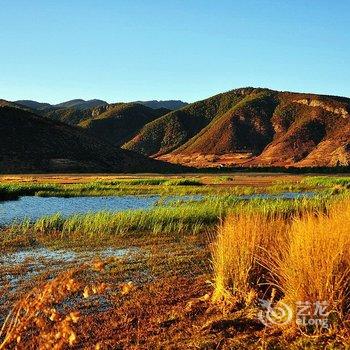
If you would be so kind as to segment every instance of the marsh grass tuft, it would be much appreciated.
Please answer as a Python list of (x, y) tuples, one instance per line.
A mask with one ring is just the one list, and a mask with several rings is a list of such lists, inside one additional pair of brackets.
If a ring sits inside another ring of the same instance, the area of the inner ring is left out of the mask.
[(272, 252), (277, 254), (280, 241), (284, 234), (288, 225), (288, 221), (281, 216), (270, 213), (270, 215), (265, 215), (261, 213), (248, 213), (228, 216), (224, 222), (219, 228), (218, 235), (213, 247), (214, 288), (213, 301), (229, 299), (233, 298), (235, 303), (249, 304), (253, 295), (258, 292), (258, 286), (264, 282), (262, 276), (264, 272), (259, 260)]
[(279, 268), (275, 272), (281, 289), (284, 295), (284, 300), (291, 305), (295, 306), (298, 301), (309, 301), (312, 305), (320, 300), (328, 303), (329, 307), (340, 319), (344, 319), (349, 310), (350, 282), (350, 201), (346, 201), (339, 204), (334, 204), (329, 210), (327, 214), (321, 213), (308, 213), (302, 217), (294, 220), (289, 233), (290, 237), (289, 244), (285, 246), (286, 252), (285, 257), (275, 265)]
[[(242, 212), (236, 215), (227, 217), (225, 221), (220, 227), (213, 251), (214, 283), (213, 301), (228, 300), (246, 305), (252, 302), (252, 296), (262, 295), (266, 298), (270, 296), (275, 302), (282, 300), (295, 310), (298, 302), (307, 302), (314, 306), (318, 302), (326, 302), (333, 326), (337, 326), (340, 320), (346, 320), (349, 314), (350, 278), (350, 199), (346, 197), (340, 201), (336, 201), (322, 208), (304, 206), (304, 210), (299, 210), (287, 216), (277, 212), (266, 214), (255, 212), (246, 213)], [(305, 330), (313, 333), (323, 331), (320, 326), (309, 327)], [(290, 327), (296, 327), (295, 323), (291, 323)]]

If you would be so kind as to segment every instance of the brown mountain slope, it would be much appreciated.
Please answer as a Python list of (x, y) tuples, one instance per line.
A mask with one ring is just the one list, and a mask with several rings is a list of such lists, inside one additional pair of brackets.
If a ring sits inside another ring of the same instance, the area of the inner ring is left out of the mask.
[(350, 165), (350, 100), (333, 97), (312, 95), (306, 95), (286, 94), (280, 98), (281, 102), (271, 121), (275, 131), (274, 139), (256, 159), (252, 160), (251, 165), (286, 165), (309, 166), (325, 166), (346, 165)]
[(340, 97), (273, 91), (274, 90), (245, 88), (231, 91), (188, 106), (179, 111), (173, 112), (146, 125), (136, 137), (124, 146), (142, 153), (149, 154), (171, 162), (199, 166), (233, 165), (256, 166), (323, 166), (346, 165), (350, 164), (350, 99)]
[(191, 154), (195, 153), (214, 154), (226, 154), (235, 151), (248, 151), (258, 155), (273, 138), (273, 129), (270, 120), (273, 114), (277, 104), (276, 93), (271, 91), (263, 91), (248, 95), (221, 116), (215, 119), (197, 135), (175, 151), (174, 154)]
[(92, 110), (92, 117), (81, 121), (79, 125), (87, 130), (89, 133), (109, 142), (114, 145), (119, 146), (131, 139), (146, 124), (156, 119), (169, 112), (167, 109), (153, 109), (137, 103), (117, 103)]
[(155, 160), (145, 158), (135, 153), (119, 149), (92, 137), (86, 134), (84, 130), (38, 116), (30, 112), (17, 108), (10, 107), (3, 103), (0, 109), (0, 173), (23, 172), (149, 172), (173, 171), (178, 168)]
[(150, 156), (159, 156), (171, 152), (182, 145), (196, 135), (214, 119), (222, 115), (233, 107), (254, 89), (248, 88), (246, 89), (239, 89), (228, 92), (224, 94), (220, 94), (205, 100), (193, 103), (179, 110), (174, 111), (145, 125), (135, 137), (124, 145), (123, 148), (131, 150)]

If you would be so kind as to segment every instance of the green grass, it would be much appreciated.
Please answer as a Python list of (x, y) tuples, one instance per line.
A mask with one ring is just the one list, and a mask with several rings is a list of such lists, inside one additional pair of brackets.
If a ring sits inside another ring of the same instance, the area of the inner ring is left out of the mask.
[(337, 177), (318, 176), (314, 177), (308, 177), (302, 180), (301, 183), (302, 184), (310, 186), (319, 187), (331, 187), (337, 185), (343, 186), (347, 188), (350, 188), (350, 177)]
[(329, 203), (340, 196), (323, 195), (312, 198), (305, 198), (292, 200), (272, 199), (263, 199), (243, 200), (236, 196), (209, 196), (200, 201), (184, 202), (176, 201), (169, 204), (144, 210), (133, 210), (115, 213), (105, 211), (103, 212), (73, 215), (66, 218), (58, 214), (41, 218), (32, 223), (27, 220), (14, 224), (2, 234), (2, 243), (10, 242), (19, 237), (25, 238), (33, 243), (39, 237), (48, 243), (57, 240), (64, 242), (68, 245), (75, 241), (82, 245), (92, 241), (96, 242), (125, 237), (149, 237), (153, 235), (168, 235), (172, 236), (205, 233), (213, 231), (218, 224), (228, 213), (259, 212), (268, 215), (283, 214), (287, 217), (306, 210), (313, 211), (317, 210), (324, 211)]
[(122, 179), (107, 181), (102, 181), (98, 182), (99, 184), (110, 185), (132, 185), (134, 186), (139, 185), (143, 185), (156, 186), (164, 184), (168, 180), (165, 178), (146, 178), (144, 179)]
[(95, 181), (87, 183), (64, 184), (42, 183), (4, 183), (0, 184), (0, 200), (7, 200), (16, 199), (21, 196), (64, 197), (89, 196), (110, 196), (133, 195), (183, 195), (200, 194), (207, 195), (211, 194), (232, 195), (247, 195), (257, 193), (263, 191), (267, 193), (292, 192), (313, 191), (323, 190), (328, 188), (330, 192), (342, 190), (350, 188), (350, 177), (307, 177), (296, 183), (287, 183), (278, 180), (271, 186), (264, 189), (248, 186), (214, 186), (223, 182), (232, 182), (234, 184), (232, 176), (218, 176), (211, 180), (212, 185), (205, 185), (200, 178), (168, 178), (164, 177), (144, 178), (120, 179), (105, 181)]
[(350, 177), (323, 176), (310, 176), (302, 179), (296, 183), (287, 183), (281, 180), (277, 180), (274, 184), (266, 188), (267, 193), (276, 193), (286, 191), (293, 192), (316, 191), (328, 189), (329, 192), (331, 192), (343, 190), (350, 189)]
[(133, 195), (173, 195), (210, 194), (214, 193), (231, 194), (251, 194), (257, 191), (252, 187), (214, 187), (203, 184), (199, 179), (183, 178), (175, 178), (171, 179), (163, 178), (147, 178), (145, 179), (122, 179), (107, 181), (96, 181), (88, 183), (66, 184), (30, 184), (22, 183), (0, 184), (0, 200), (5, 200), (16, 199), (20, 196), (64, 197), (89, 196), (110, 196)]
[[(154, 208), (121, 212), (102, 212), (74, 215), (66, 218), (59, 214), (41, 218), (35, 222), (30, 222), (26, 220), (14, 224), (9, 228), (4, 229), (0, 238), (0, 244), (10, 244), (15, 241), (23, 239), (27, 242), (35, 242), (39, 236), (48, 244), (56, 240), (69, 244), (73, 241), (84, 243), (85, 238), (96, 242), (114, 239), (118, 237), (147, 237), (151, 235), (178, 235), (197, 234), (201, 232), (214, 231), (216, 226), (228, 213), (255, 212), (261, 212), (267, 215), (273, 215), (277, 213), (287, 216), (307, 210), (325, 210), (329, 202), (348, 193), (346, 189), (348, 178), (330, 178), (326, 177), (306, 178), (295, 184), (288, 184), (279, 182), (263, 191), (271, 193), (302, 190), (314, 188), (318, 189), (316, 197), (291, 200), (279, 199), (262, 199), (256, 198), (248, 200), (242, 199), (238, 195), (250, 195), (256, 193), (260, 190), (252, 187), (236, 187), (208, 186), (204, 184), (197, 178), (167, 178), (126, 179), (117, 179), (110, 181), (97, 181), (88, 183), (64, 184), (0, 184), (0, 194), (13, 197), (25, 195), (48, 196), (85, 196), (136, 195), (158, 194), (162, 196)], [(182, 199), (181, 195), (199, 195), (204, 195), (201, 201)], [(343, 191), (334, 191), (333, 186), (345, 186)], [(176, 199), (169, 201), (167, 196), (177, 195)]]
[(16, 199), (21, 196), (31, 196), (36, 194), (41, 191), (50, 191), (54, 192), (59, 190), (59, 185), (51, 184), (26, 184), (22, 183), (18, 184), (8, 184), (0, 184), (0, 200), (9, 200)]
[(312, 184), (298, 182), (296, 183), (285, 182), (281, 180), (277, 180), (273, 185), (267, 187), (266, 190), (268, 193), (272, 193), (289, 192), (301, 192), (315, 190), (315, 186), (311, 185)]
[(162, 186), (160, 185), (167, 186), (201, 186), (204, 184), (200, 180), (196, 179), (186, 178), (176, 178), (172, 179), (160, 178), (146, 178), (144, 179), (124, 179), (108, 181), (99, 182), (100, 184), (109, 185), (118, 185), (141, 186), (139, 185), (148, 186)]

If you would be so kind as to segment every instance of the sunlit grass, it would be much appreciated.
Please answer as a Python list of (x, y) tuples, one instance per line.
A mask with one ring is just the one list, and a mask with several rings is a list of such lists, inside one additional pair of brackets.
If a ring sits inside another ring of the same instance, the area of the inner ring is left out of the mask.
[(343, 186), (347, 188), (350, 188), (350, 177), (338, 176), (340, 177), (332, 176), (314, 176), (312, 177), (307, 177), (301, 180), (301, 184), (317, 187), (331, 187), (335, 185), (339, 185)]
[(205, 185), (200, 179), (182, 178), (175, 178), (171, 179), (163, 178), (147, 178), (145, 179), (122, 179), (107, 181), (95, 181), (87, 183), (65, 184), (33, 183), (4, 183), (0, 184), (0, 200), (5, 200), (16, 199), (21, 196), (63, 197), (92, 196), (110, 196), (133, 195), (175, 195), (198, 194), (247, 194), (256, 193), (256, 188), (245, 186), (216, 187)]
[(2, 244), (7, 244), (20, 238), (35, 241), (39, 235), (47, 244), (56, 239), (69, 245), (75, 241), (81, 241), (81, 244), (88, 244), (92, 241), (96, 242), (121, 237), (148, 237), (154, 235), (167, 235), (172, 237), (179, 235), (205, 234), (214, 231), (219, 222), (228, 215), (243, 213), (259, 213), (267, 216), (277, 214), (283, 216), (288, 216), (308, 210), (324, 210), (332, 197), (326, 196), (320, 196), (313, 198), (301, 198), (293, 200), (271, 199), (263, 199), (243, 200), (238, 196), (207, 196), (200, 200), (184, 201), (178, 200), (158, 205), (149, 209), (114, 212), (105, 211), (101, 212), (74, 215), (66, 217), (59, 214), (43, 217), (33, 222), (26, 220), (12, 224), (9, 228), (5, 229), (1, 237)]
[(250, 194), (262, 192), (269, 193), (316, 191), (328, 189), (332, 193), (338, 193), (350, 187), (350, 177), (307, 177), (296, 182), (286, 182), (278, 180), (268, 187), (262, 188), (251, 186), (239, 186), (235, 185), (234, 177), (230, 176), (219, 176), (210, 178), (209, 183), (204, 181), (199, 177), (190, 178), (184, 177), (176, 177), (172, 178), (160, 177), (102, 180), (97, 180), (86, 183), (5, 183), (0, 183), (0, 200), (7, 200), (16, 199), (21, 196), (64, 197), (89, 196), (110, 196), (133, 195), (179, 195), (194, 194), (213, 195), (217, 194), (224, 195), (236, 194), (237, 195)]
[[(294, 211), (283, 212), (276, 210), (240, 211), (235, 215), (229, 215), (219, 229), (213, 248), (214, 288), (213, 301), (226, 300), (248, 304), (260, 294), (276, 303), (281, 299), (295, 311), (298, 302), (309, 302), (312, 309), (317, 302), (326, 302), (331, 313), (331, 321), (337, 325), (349, 315), (350, 269), (350, 198), (346, 195), (318, 206), (312, 201), (304, 201), (304, 206), (297, 205)], [(308, 331), (317, 332), (323, 329), (316, 327), (308, 327)], [(293, 322), (290, 327), (296, 327)]]
[(325, 301), (329, 305), (328, 310), (337, 313), (338, 319), (343, 319), (348, 310), (348, 301), (350, 289), (350, 201), (345, 201), (331, 207), (327, 214), (317, 213), (309, 213), (300, 218), (294, 220), (290, 230), (290, 242), (286, 242), (286, 256), (277, 264), (278, 268), (276, 272), (280, 287), (284, 294), (284, 300), (291, 305), (295, 306), (297, 302), (308, 301), (312, 303)]
[(266, 215), (256, 214), (234, 215), (229, 216), (220, 227), (213, 249), (214, 284), (215, 288), (213, 296), (214, 301), (229, 299), (234, 298), (236, 302), (240, 302), (249, 303), (257, 291), (256, 286), (259, 280), (261, 273), (261, 269), (258, 263), (257, 258), (260, 249), (264, 248), (273, 249), (286, 225), (286, 221), (281, 217), (272, 219)]

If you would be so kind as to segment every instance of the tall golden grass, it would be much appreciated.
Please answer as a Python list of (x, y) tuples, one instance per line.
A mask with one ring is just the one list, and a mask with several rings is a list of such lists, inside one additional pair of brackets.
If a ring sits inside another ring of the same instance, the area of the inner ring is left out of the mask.
[(350, 200), (345, 200), (339, 203), (332, 204), (326, 212), (308, 211), (295, 217), (268, 216), (261, 214), (244, 214), (228, 217), (219, 229), (213, 251), (214, 283), (215, 290), (213, 296), (214, 300), (229, 298), (247, 302), (255, 295), (261, 295), (268, 290), (277, 290), (277, 300), (282, 300), (294, 309), (297, 302), (310, 302), (313, 306), (315, 302), (324, 301), (328, 304), (327, 311), (331, 311), (338, 316), (337, 320), (344, 320), (348, 315), (350, 283)]
[(294, 220), (290, 230), (290, 242), (286, 249), (285, 257), (277, 264), (279, 268), (275, 272), (284, 295), (284, 300), (292, 305), (299, 301), (308, 301), (312, 303), (319, 301), (326, 301), (331, 309), (337, 313), (343, 318), (346, 312), (349, 294), (350, 280), (350, 201), (346, 201), (330, 207), (328, 214), (316, 214), (307, 213), (302, 217)]
[(288, 223), (281, 215), (264, 215), (260, 213), (233, 215), (228, 217), (220, 228), (216, 241), (213, 247), (213, 263), (215, 275), (214, 280), (215, 288), (213, 296), (214, 300), (218, 300), (233, 296), (244, 302), (249, 301), (257, 288), (257, 285), (263, 283), (263, 267), (259, 260), (263, 259), (266, 260), (266, 256), (272, 255), (277, 258), (280, 255), (278, 247), (285, 238), (285, 233), (287, 230)]

